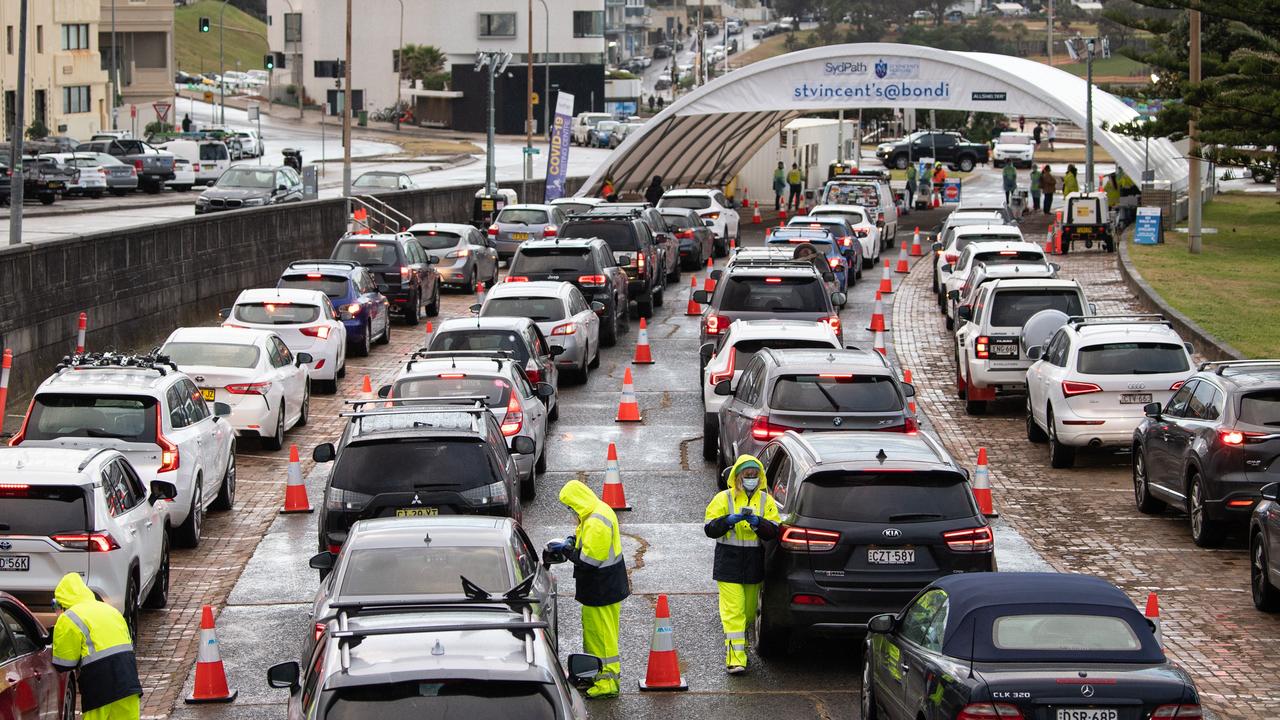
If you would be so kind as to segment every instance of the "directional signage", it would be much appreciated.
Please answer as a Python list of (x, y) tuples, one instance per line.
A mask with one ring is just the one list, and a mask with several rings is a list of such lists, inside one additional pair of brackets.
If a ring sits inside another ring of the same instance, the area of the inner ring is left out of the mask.
[(1134, 244), (1154, 245), (1162, 242), (1161, 207), (1138, 207), (1134, 233)]

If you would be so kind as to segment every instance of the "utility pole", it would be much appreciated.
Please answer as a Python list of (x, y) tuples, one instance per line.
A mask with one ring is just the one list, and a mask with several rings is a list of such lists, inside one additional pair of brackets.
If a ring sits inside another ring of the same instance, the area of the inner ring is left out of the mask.
[(28, 10), (28, 0), (20, 0), (16, 99), (15, 126), (11, 131), (12, 136), (10, 169), (12, 168), (10, 206), (10, 245), (21, 243), (25, 175), (23, 161), (23, 147), (25, 119), (25, 91), (27, 84), (26, 73)]
[(1095, 182), (1094, 169), (1094, 132), (1092, 95), (1093, 85), (1093, 61), (1096, 37), (1084, 38), (1086, 47), (1086, 141), (1086, 182), (1083, 187), (1087, 188)]
[[(1198, 140), (1198, 112), (1196, 108), (1191, 108), (1191, 117), (1189, 121), (1189, 137), (1188, 232), (1188, 245), (1190, 254), (1200, 254), (1202, 250), (1201, 182), (1200, 147)], [(1189, 79), (1192, 85), (1201, 83), (1201, 16), (1198, 9), (1191, 9), (1189, 19), (1190, 40), (1189, 57)]]
[(343, 126), (343, 196), (349, 198), (351, 194), (351, 150), (352, 76), (352, 0), (346, 0), (345, 55), (344, 67)]
[(524, 152), (523, 165), (524, 170), (523, 177), (527, 184), (532, 174), (532, 142), (534, 121), (533, 116), (533, 33), (534, 29), (533, 20), (533, 0), (527, 0), (528, 29), (527, 36), (527, 54), (526, 63), (527, 85), (526, 108), (526, 144)]
[(697, 46), (695, 60), (695, 85), (699, 86), (705, 83), (705, 50), (704, 45), (705, 41), (704, 12), (704, 0), (700, 0), (698, 10)]
[[(118, 130), (118, 120), (117, 99), (120, 95), (119, 88), (119, 48), (117, 43), (116, 24), (116, 0), (111, 1), (111, 32), (112, 54), (112, 83), (111, 114), (112, 130)], [(20, 69), (19, 76), (23, 74)]]
[(224, 44), (225, 12), (227, 0), (222, 0), (222, 3), (219, 15), (219, 54), (220, 74), (219, 78), (220, 98), (220, 105), (219, 124), (225, 125), (225, 67)]
[(1053, 66), (1053, 33), (1054, 11), (1054, 0), (1048, 0), (1047, 44), (1048, 65)]
[(497, 194), (495, 159), (494, 155), (495, 111), (494, 97), (495, 91), (495, 78), (504, 72), (512, 57), (510, 53), (503, 51), (481, 51), (477, 53), (474, 70), (478, 72), (484, 70), (487, 74), (487, 121), (485, 185), (485, 194), (491, 197)]
[(549, 112), (551, 93), (550, 76), (549, 78), (550, 66), (549, 56), (550, 48), (549, 36), (550, 32), (550, 24), (549, 7), (546, 0), (538, 0), (544, 10), (545, 27), (544, 32), (544, 85), (542, 102), (544, 121), (543, 134), (550, 138), (550, 123)]

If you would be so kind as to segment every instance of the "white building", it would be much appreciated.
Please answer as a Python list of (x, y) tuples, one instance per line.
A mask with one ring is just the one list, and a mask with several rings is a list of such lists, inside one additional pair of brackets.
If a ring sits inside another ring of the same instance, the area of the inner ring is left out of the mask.
[[(481, 130), (484, 122), (486, 73), (473, 70), (477, 51), (507, 51), (514, 55), (507, 72), (496, 87), (496, 113), (499, 132), (523, 133), (526, 108), (526, 72), (530, 33), (529, 0), (482, 0), (461, 3), (436, 0), (358, 0), (354, 3), (352, 83), (354, 106), (372, 112), (394, 106), (400, 99), (420, 108), (432, 107), (431, 119), (463, 130)], [(605, 41), (604, 0), (538, 0), (533, 5), (532, 31), (535, 93), (540, 97), (534, 112), (541, 130), (543, 103), (554, 102), (544, 87), (544, 61), (550, 61), (550, 85), (575, 94), (575, 112), (603, 108)], [(286, 69), (276, 69), (276, 87), (301, 86), (310, 102), (323, 102), (335, 95), (339, 86), (334, 78), (315, 76), (315, 61), (343, 59), (346, 3), (342, 0), (267, 0), (269, 48), (286, 54)], [(451, 75), (447, 91), (410, 90), (397, 81), (397, 53), (402, 44), (433, 45), (447, 54), (445, 72)]]
[[(781, 126), (778, 132), (772, 134), (737, 174), (738, 197), (745, 195), (751, 200), (760, 202), (762, 206), (773, 201), (772, 178), (779, 161), (788, 172), (794, 162), (807, 178), (806, 188), (820, 187), (827, 177), (828, 164), (836, 160), (841, 138), (840, 123), (835, 119), (812, 118), (797, 118)], [(844, 158), (850, 162), (856, 150), (855, 135), (856, 122), (845, 120), (843, 130)]]

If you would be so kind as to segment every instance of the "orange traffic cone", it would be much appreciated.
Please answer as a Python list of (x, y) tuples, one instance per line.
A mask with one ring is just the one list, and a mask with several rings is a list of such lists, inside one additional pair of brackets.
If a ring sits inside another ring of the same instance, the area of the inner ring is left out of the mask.
[(986, 447), (980, 447), (973, 479), (973, 493), (980, 510), (986, 517), (993, 518), (998, 516), (993, 507), (992, 494), (990, 486), (987, 454)]
[(759, 203), (757, 200), (754, 204), (752, 223), (756, 225), (762, 224), (762, 217), (760, 213), (759, 207)]
[[(903, 382), (907, 384), (912, 384), (912, 373), (910, 369), (904, 369), (903, 376)], [(912, 400), (908, 402), (908, 407), (911, 414), (915, 416), (917, 411), (915, 402)]]
[(434, 330), (432, 321), (428, 320), (426, 324), (424, 348), (429, 349), (430, 347), (432, 337)]
[(287, 476), (286, 492), (283, 507), (279, 512), (283, 514), (298, 513), (312, 513), (313, 509), (310, 505), (301, 472), (298, 448), (294, 443), (290, 448), (290, 455)]
[(714, 292), (716, 285), (716, 281), (712, 278), (713, 266), (713, 260), (708, 257), (706, 264), (706, 275), (703, 288), (706, 292), (710, 293)]
[(684, 691), (689, 689), (681, 674), (677, 654), (674, 648), (673, 635), (667, 596), (663, 594), (658, 596), (650, 652), (645, 680), (639, 681), (639, 690), (644, 691)]
[(1052, 229), (1046, 230), (1046, 240), (1044, 246), (1044, 250), (1045, 254), (1053, 254), (1053, 233)]
[(622, 393), (615, 420), (617, 422), (643, 422), (634, 389), (631, 370), (629, 366), (625, 372)]
[(1144, 616), (1151, 621), (1155, 628), (1155, 636), (1158, 644), (1163, 647), (1162, 625), (1160, 617), (1158, 595), (1154, 592), (1149, 592), (1145, 607)]
[(878, 331), (882, 332), (886, 330), (883, 308), (882, 294), (878, 291), (875, 296), (875, 302), (873, 308), (873, 312), (867, 331)]
[(931, 207), (934, 209), (941, 207), (941, 200), (940, 191), (934, 190), (932, 193), (932, 198)]
[(621, 479), (616, 447), (614, 443), (610, 442), (608, 447), (606, 473), (603, 487), (602, 500), (612, 509), (616, 511), (631, 511), (631, 506), (626, 502), (624, 488)]
[(777, 216), (780, 221), (785, 221), (788, 217), (786, 206), (784, 204), (778, 211)]
[(646, 320), (642, 317), (640, 320), (638, 338), (633, 360), (633, 364), (654, 364), (652, 357), (648, 337)]
[(1054, 233), (1054, 254), (1062, 254), (1062, 222), (1063, 218), (1061, 209), (1055, 212)]
[(361, 394), (361, 400), (373, 400), (374, 396), (369, 375), (365, 374), (362, 379)]
[(889, 294), (893, 293), (893, 290), (891, 277), (890, 262), (886, 259), (883, 266), (883, 276), (879, 287), (878, 292), (882, 294)]
[(920, 242), (920, 233), (918, 225), (914, 231), (910, 252), (911, 257), (919, 257), (924, 255), (923, 247)]
[(234, 700), (239, 693), (229, 690), (224, 667), (220, 655), (211, 605), (203, 605), (193, 694), (185, 699), (186, 704), (220, 703), (228, 703)]
[(696, 277), (691, 276), (690, 281), (690, 289), (685, 316), (697, 316), (701, 315), (701, 310), (700, 306), (694, 299), (694, 294), (697, 289), (697, 282)]
[(477, 304), (483, 305), (486, 298), (486, 288), (485, 283), (481, 281), (482, 282), (477, 282), (475, 290), (477, 297)]
[(887, 349), (885, 346), (884, 330), (876, 330), (874, 336), (874, 342), (873, 349), (883, 356), (887, 356)]
[(894, 271), (900, 274), (905, 274), (910, 272), (910, 266), (908, 260), (908, 247), (904, 244), (900, 246), (900, 250), (896, 268)]

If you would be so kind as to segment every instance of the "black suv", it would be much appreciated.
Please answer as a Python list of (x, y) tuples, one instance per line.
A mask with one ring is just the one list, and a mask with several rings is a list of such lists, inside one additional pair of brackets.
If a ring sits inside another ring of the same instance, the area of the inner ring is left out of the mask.
[(887, 166), (903, 170), (920, 158), (930, 158), (947, 165), (953, 170), (968, 172), (978, 163), (987, 164), (989, 156), (989, 148), (986, 144), (969, 142), (957, 132), (931, 132), (926, 131), (916, 133), (898, 143), (877, 150), (877, 157)]
[(562, 238), (524, 241), (510, 262), (506, 282), (535, 281), (565, 281), (574, 284), (582, 293), (587, 302), (601, 302), (605, 307), (600, 328), (600, 341), (603, 346), (613, 346), (617, 341), (618, 334), (628, 332), (628, 276), (615, 258), (610, 245), (600, 238), (578, 238), (570, 239)]
[(766, 258), (750, 259), (737, 257), (721, 274), (714, 274), (716, 285), (713, 291), (698, 290), (693, 293), (695, 301), (704, 306), (703, 321), (701, 325), (700, 343), (705, 344), (725, 332), (734, 320), (782, 319), (821, 321), (832, 325), (838, 337), (843, 338), (838, 314), (835, 309), (846, 302), (846, 294), (838, 292), (828, 293), (826, 282), (812, 263), (805, 261), (782, 261)]
[(1206, 363), (1172, 395), (1166, 408), (1155, 402), (1144, 407), (1147, 417), (1134, 431), (1132, 462), (1135, 499), (1140, 512), (1156, 513), (1166, 505), (1189, 514), (1193, 542), (1202, 547), (1216, 547), (1227, 530), (1245, 527), (1263, 486), (1280, 480), (1280, 359)]
[(870, 431), (799, 433), (789, 431), (769, 444), (760, 454), (769, 487), (782, 513), (779, 539), (766, 543), (766, 573), (756, 631), (758, 653), (763, 657), (785, 654), (794, 632), (814, 628), (826, 633), (865, 634), (867, 622), (877, 614), (900, 611), (919, 591), (938, 578), (956, 573), (996, 571), (993, 533), (974, 501), (966, 470), (952, 459), (938, 441), (926, 435)]
[[(635, 203), (610, 203), (598, 205), (583, 213), (588, 216), (616, 213), (618, 211), (630, 211), (646, 222), (656, 243), (660, 261), (658, 267), (662, 268), (663, 275), (659, 280), (664, 286), (667, 281), (678, 281), (680, 273), (679, 258), (680, 243), (677, 239), (675, 229), (668, 221), (667, 217), (662, 211), (646, 202)], [(661, 297), (657, 304), (661, 305)]]
[(324, 443), (313, 449), (315, 462), (335, 462), (326, 483), (318, 525), (318, 550), (338, 553), (355, 521), (383, 517), (417, 517), (450, 514), (498, 515), (518, 520), (521, 516), (518, 469), (511, 453), (534, 453), (533, 440), (522, 436), (512, 438), (510, 451), (495, 416), (480, 402), (474, 408), (433, 404), (430, 398), (353, 402), (353, 410), (341, 414), (347, 421), (338, 444)]
[(598, 213), (571, 216), (561, 227), (559, 238), (601, 238), (608, 244), (617, 262), (624, 270), (628, 278), (628, 297), (636, 301), (638, 314), (646, 319), (652, 317), (654, 306), (662, 303), (663, 271), (659, 250), (649, 225), (635, 210), (607, 208)]
[(431, 266), (435, 261), (420, 245), (411, 233), (384, 234), (354, 234), (348, 233), (339, 240), (331, 254), (332, 259), (354, 261), (368, 268), (376, 279), (388, 287), (383, 293), (390, 301), (392, 311), (402, 316), (408, 324), (417, 324), (423, 315), (435, 317), (440, 311), (440, 288), (438, 272)]

